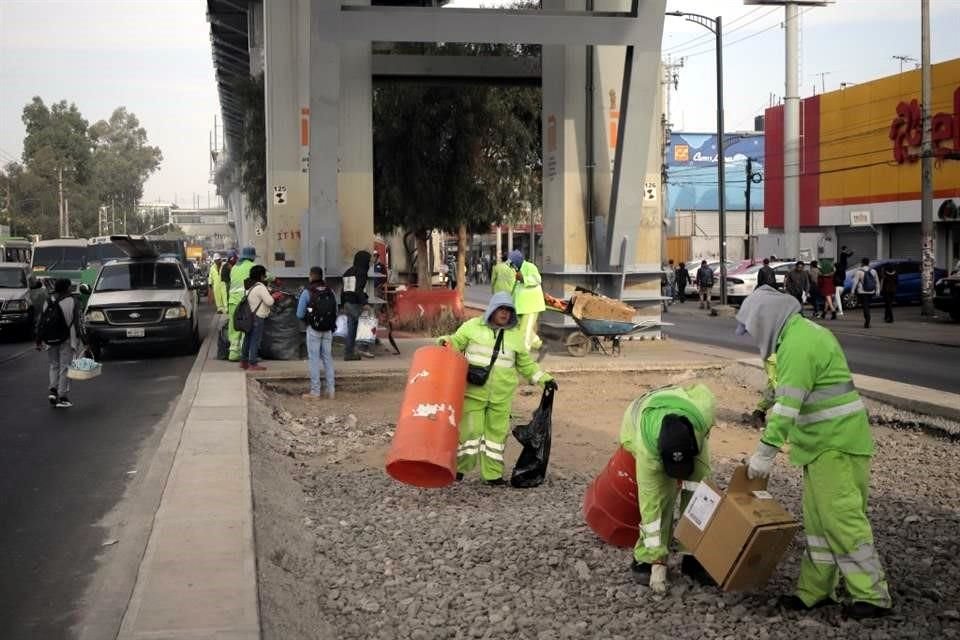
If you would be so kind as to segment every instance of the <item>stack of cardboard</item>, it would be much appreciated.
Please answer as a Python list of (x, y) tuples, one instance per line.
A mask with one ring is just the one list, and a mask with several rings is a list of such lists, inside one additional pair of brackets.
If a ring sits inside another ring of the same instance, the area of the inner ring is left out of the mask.
[(632, 322), (637, 310), (627, 304), (601, 295), (578, 291), (572, 298), (572, 315), (578, 319), (593, 319), (626, 322)]
[(702, 482), (692, 497), (675, 531), (675, 537), (699, 562), (724, 591), (743, 590), (762, 587), (768, 580), (799, 529), (796, 519), (780, 505), (766, 490), (766, 480), (748, 480), (745, 467), (741, 466), (735, 470), (726, 494), (722, 495), (710, 481)]

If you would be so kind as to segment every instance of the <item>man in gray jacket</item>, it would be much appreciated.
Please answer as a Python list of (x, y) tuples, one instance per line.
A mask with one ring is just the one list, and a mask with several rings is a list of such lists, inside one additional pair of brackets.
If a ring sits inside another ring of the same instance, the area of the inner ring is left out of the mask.
[[(58, 408), (68, 408), (73, 405), (68, 398), (70, 384), (67, 372), (73, 360), (82, 349), (79, 302), (71, 295), (71, 281), (67, 279), (58, 279), (54, 286), (54, 295), (46, 302), (37, 327), (36, 346), (39, 351), (45, 343), (47, 347), (49, 366), (49, 390), (48, 399), (51, 405)], [(54, 309), (60, 313), (50, 312)]]
[(810, 292), (810, 281), (809, 274), (804, 270), (804, 261), (798, 261), (794, 269), (790, 271), (786, 274), (784, 284), (785, 292), (796, 299), (801, 306), (801, 316), (804, 300), (804, 296)]

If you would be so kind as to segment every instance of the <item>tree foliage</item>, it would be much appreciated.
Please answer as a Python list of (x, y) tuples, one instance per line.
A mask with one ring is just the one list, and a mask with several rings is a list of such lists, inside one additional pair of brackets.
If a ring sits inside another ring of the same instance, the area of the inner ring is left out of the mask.
[[(539, 207), (542, 173), (541, 144), (541, 92), (538, 88), (443, 84), (416, 85), (395, 82), (377, 87), (373, 97), (375, 225), (378, 231), (389, 233), (400, 227), (416, 235), (422, 256), (427, 235), (433, 228), (457, 233), (461, 226), (472, 232), (486, 231), (493, 224), (515, 217), (530, 206)], [(528, 56), (534, 51), (531, 47), (512, 45), (439, 44), (415, 45), (417, 52), (435, 55), (499, 55)], [(417, 264), (421, 279), (426, 273), (424, 264)]]
[(267, 200), (266, 154), (265, 97), (264, 77), (262, 73), (256, 77), (251, 78), (241, 87), (240, 96), (245, 111), (242, 136), (242, 150), (240, 156), (240, 188), (247, 200), (249, 211), (259, 219), (266, 226)]
[(0, 203), (14, 231), (21, 235), (38, 234), (46, 238), (57, 237), (59, 233), (59, 181), (62, 174), (64, 196), (69, 206), (71, 235), (82, 237), (98, 235), (98, 215), (101, 206), (113, 206), (119, 219), (126, 213), (129, 232), (143, 232), (134, 213), (136, 204), (142, 196), (144, 183), (159, 166), (162, 159), (160, 148), (147, 145), (147, 134), (135, 115), (119, 106), (107, 120), (101, 120), (91, 126), (74, 104), (63, 101), (47, 106), (38, 96), (23, 108), (22, 119), (26, 129), (21, 163), (9, 163), (0, 174)]

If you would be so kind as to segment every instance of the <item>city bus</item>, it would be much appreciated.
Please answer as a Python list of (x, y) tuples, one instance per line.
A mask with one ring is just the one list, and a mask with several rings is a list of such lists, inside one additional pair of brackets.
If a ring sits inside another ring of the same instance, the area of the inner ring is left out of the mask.
[(0, 262), (30, 264), (32, 253), (32, 244), (28, 239), (17, 237), (0, 237)]

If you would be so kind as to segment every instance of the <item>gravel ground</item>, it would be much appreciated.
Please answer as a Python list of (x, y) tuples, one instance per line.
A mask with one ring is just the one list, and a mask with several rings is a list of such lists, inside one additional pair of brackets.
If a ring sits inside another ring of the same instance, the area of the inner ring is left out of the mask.
[[(603, 544), (584, 524), (581, 513), (583, 491), (614, 449), (622, 408), (644, 388), (695, 374), (668, 379), (644, 376), (605, 380), (599, 387), (594, 376), (568, 376), (562, 379), (555, 419), (554, 453), (549, 481), (540, 488), (523, 491), (483, 486), (473, 477), (443, 490), (421, 491), (395, 482), (381, 470), (400, 399), (397, 387), (381, 383), (365, 389), (338, 388), (338, 401), (307, 407), (296, 397), (251, 387), (251, 444), (262, 621), (265, 638), (513, 638), (545, 640), (555, 638), (827, 638), (960, 638), (960, 547), (956, 534), (960, 521), (960, 445), (918, 430), (877, 427), (870, 515), (896, 603), (894, 617), (861, 623), (843, 620), (836, 606), (805, 615), (779, 612), (773, 604), (775, 597), (793, 587), (803, 546), (799, 536), (764, 592), (727, 594), (697, 586), (672, 569), (670, 591), (661, 597), (634, 583), (629, 574), (630, 551)], [(741, 370), (705, 379), (721, 400), (713, 440), (715, 474), (722, 482), (758, 436), (735, 422), (755, 398), (756, 375)], [(780, 457), (770, 489), (791, 512), (800, 514), (800, 474)], [(882, 406), (870, 405), (879, 422), (896, 425), (929, 423)], [(519, 398), (514, 413), (528, 416), (539, 397), (530, 393)], [(518, 455), (514, 442), (508, 448), (508, 459)]]

